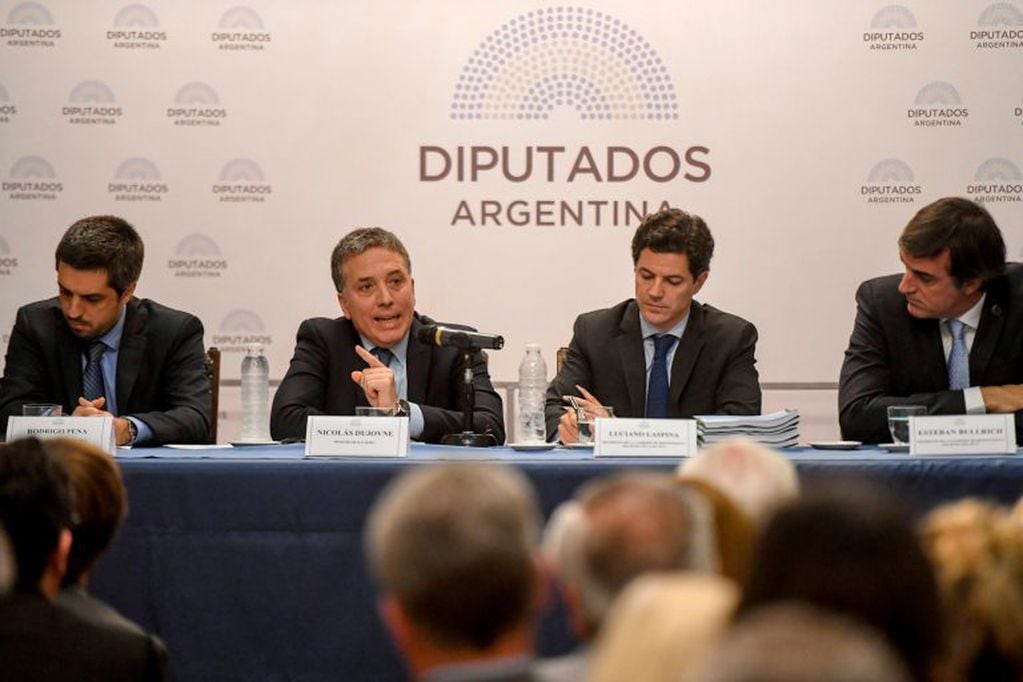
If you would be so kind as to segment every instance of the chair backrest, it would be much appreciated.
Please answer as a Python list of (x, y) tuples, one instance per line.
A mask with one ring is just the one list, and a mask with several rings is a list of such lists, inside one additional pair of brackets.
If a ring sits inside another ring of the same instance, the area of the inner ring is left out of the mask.
[(218, 428), (220, 375), (221, 353), (217, 347), (211, 347), (206, 350), (205, 359), (205, 364), (206, 374), (210, 384), (211, 392), (210, 436), (211, 442), (215, 444), (217, 440)]
[(568, 352), (568, 347), (559, 347), (556, 352), (556, 373), (560, 373), (560, 371), (566, 360)]

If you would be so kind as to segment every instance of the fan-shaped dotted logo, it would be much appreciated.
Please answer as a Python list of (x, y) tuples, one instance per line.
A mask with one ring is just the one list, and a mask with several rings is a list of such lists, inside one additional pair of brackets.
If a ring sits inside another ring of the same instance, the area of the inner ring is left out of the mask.
[(68, 104), (62, 107), (62, 114), (69, 124), (82, 125), (114, 125), (124, 115), (121, 107), (116, 105), (116, 99), (112, 90), (104, 82), (96, 80), (82, 81), (73, 88), (68, 97)]
[(958, 91), (951, 83), (936, 81), (927, 84), (918, 91), (914, 99), (914, 105), (907, 110), (907, 115), (914, 127), (961, 127), (969, 115), (968, 109), (964, 104)]
[(159, 169), (155, 163), (148, 159), (141, 157), (133, 157), (125, 160), (118, 165), (114, 173), (114, 179), (108, 183), (107, 191), (117, 202), (160, 202), (169, 191), (168, 184), (162, 181)]
[(455, 86), (450, 117), (459, 120), (543, 120), (562, 107), (573, 110), (582, 120), (608, 120), (627, 119), (660, 120), (678, 118), (678, 101), (672, 81), (664, 62), (649, 42), (621, 20), (599, 11), (575, 7), (557, 7), (530, 11), (512, 19), (488, 35), (468, 58)]
[(992, 50), (1006, 49), (1011, 50), (1023, 48), (1023, 11), (1013, 4), (1006, 2), (1000, 2), (991, 5), (984, 9), (980, 15), (977, 22), (979, 28), (970, 32), (970, 40), (974, 42), (975, 49)]
[(227, 109), (221, 105), (217, 91), (207, 84), (202, 82), (191, 82), (181, 87), (174, 96), (174, 106), (167, 108), (167, 116), (175, 125), (188, 126), (220, 126), (222, 121), (228, 117)]
[(219, 182), (213, 185), (212, 193), (218, 201), (238, 203), (264, 202), (272, 193), (272, 186), (265, 179), (262, 168), (253, 159), (240, 158), (229, 161), (222, 169), (219, 176)]
[(1004, 158), (992, 158), (983, 162), (975, 172), (973, 182), (967, 186), (967, 193), (976, 201), (980, 203), (1018, 203), (1023, 202), (1023, 173), (1014, 161)]
[(886, 158), (875, 164), (868, 173), (866, 183), (861, 186), (861, 197), (869, 204), (887, 204), (914, 203), (916, 199), (922, 192), (921, 186), (916, 183), (914, 172), (908, 164), (900, 159)]
[(4, 39), (6, 45), (14, 47), (35, 47), (52, 48), (61, 37), (61, 31), (55, 24), (53, 16), (46, 6), (38, 2), (23, 2), (16, 5), (6, 14), (6, 25), (0, 28), (0, 38)]
[(4, 86), (0, 83), (0, 123), (9, 123), (13, 116), (17, 115), (17, 108), (15, 104), (12, 100), (8, 92)]
[(160, 49), (167, 38), (167, 32), (161, 29), (157, 14), (149, 7), (138, 3), (127, 5), (117, 11), (113, 19), (113, 28), (107, 31), (106, 38), (113, 48), (129, 50), (147, 50)]
[(240, 51), (263, 51), (272, 40), (271, 34), (265, 29), (262, 18), (253, 8), (245, 6), (236, 6), (226, 11), (219, 19), (217, 29), (211, 33), (211, 41), (219, 50)]
[(194, 278), (220, 278), (228, 267), (228, 262), (221, 254), (218, 244), (209, 235), (194, 233), (185, 237), (179, 241), (175, 250), (175, 256), (168, 260), (168, 269), (175, 277)]
[(18, 265), (18, 261), (16, 256), (12, 254), (11, 250), (6, 240), (0, 235), (0, 276), (9, 276)]
[(2, 182), (2, 189), (9, 199), (27, 201), (49, 201), (56, 200), (63, 190), (63, 184), (59, 180), (53, 166), (44, 158), (40, 156), (25, 156), (18, 159), (10, 168), (7, 179)]
[(914, 50), (918, 49), (918, 44), (924, 40), (924, 33), (918, 26), (916, 18), (910, 9), (901, 5), (888, 5), (877, 11), (870, 20), (870, 30), (863, 33), (864, 44), (872, 51), (895, 51)]
[(237, 309), (228, 313), (222, 321), (219, 327), (219, 332), (213, 336), (213, 344), (219, 347), (222, 352), (241, 353), (245, 351), (246, 344), (255, 343), (261, 343), (267, 346), (272, 344), (272, 336), (265, 332), (262, 318), (255, 312), (245, 309)]

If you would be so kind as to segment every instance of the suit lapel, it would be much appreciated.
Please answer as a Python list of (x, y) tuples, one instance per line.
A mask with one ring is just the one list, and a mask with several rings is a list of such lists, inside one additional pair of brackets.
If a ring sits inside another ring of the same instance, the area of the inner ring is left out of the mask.
[(83, 364), (81, 342), (72, 334), (58, 306), (56, 306), (54, 312), (56, 319), (57, 353), (59, 358), (61, 379), (63, 383), (65, 397), (67, 404), (63, 406), (72, 410), (77, 406), (78, 398), (83, 395)]
[(987, 369), (993, 357), (1004, 327), (1007, 314), (1004, 302), (1007, 297), (1004, 287), (1004, 277), (990, 283), (982, 314), (969, 356), (970, 382), (972, 386), (980, 386), (986, 384)]
[(631, 408), (625, 413), (641, 415), (645, 413), (646, 375), (645, 357), (642, 334), (639, 319), (639, 311), (636, 303), (632, 302), (626, 309), (619, 327), (619, 333), (616, 340), (617, 348), (617, 357), (621, 362)]
[(702, 305), (693, 300), (690, 309), (689, 319), (682, 337), (679, 342), (673, 358), (669, 387), (669, 416), (675, 416), (684, 389), (690, 378), (704, 344), (704, 326)]
[(936, 319), (925, 319), (911, 318), (911, 324), (915, 329), (910, 338), (913, 347), (908, 357), (912, 358), (910, 375), (919, 377), (919, 372), (927, 372), (925, 386), (931, 387), (931, 390), (945, 390), (948, 385), (947, 363), (941, 338), (940, 321)]
[(432, 355), (430, 347), (418, 341), (417, 332), (422, 325), (418, 318), (413, 318), (406, 353), (406, 376), (407, 398), (409, 402), (418, 403), (425, 403), (427, 396), (428, 384)]
[(141, 367), (145, 349), (146, 338), (144, 332), (146, 324), (147, 313), (139, 305), (138, 300), (133, 298), (129, 301), (126, 311), (126, 318), (118, 352), (116, 379), (116, 395), (118, 412), (124, 414), (130, 412), (129, 401)]

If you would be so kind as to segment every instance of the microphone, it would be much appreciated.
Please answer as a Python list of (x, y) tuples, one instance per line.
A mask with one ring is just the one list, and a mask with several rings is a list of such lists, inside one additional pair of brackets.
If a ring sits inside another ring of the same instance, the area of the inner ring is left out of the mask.
[(420, 328), (417, 333), (417, 339), (422, 343), (439, 347), (451, 347), (463, 349), (489, 349), (498, 350), (502, 348), (504, 344), (503, 336), (475, 332), (435, 325), (427, 325)]

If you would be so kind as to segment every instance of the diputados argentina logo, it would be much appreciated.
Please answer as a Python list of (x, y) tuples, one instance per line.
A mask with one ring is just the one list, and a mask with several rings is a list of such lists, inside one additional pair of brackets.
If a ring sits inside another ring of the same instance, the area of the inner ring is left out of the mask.
[(980, 165), (975, 173), (973, 182), (967, 185), (966, 191), (969, 196), (978, 203), (1018, 203), (1023, 202), (1023, 174), (1018, 165), (1009, 159), (1001, 158), (993, 158), (987, 160)]
[(0, 123), (10, 123), (12, 118), (16, 116), (18, 112), (17, 107), (10, 97), (4, 86), (0, 84)]
[(925, 40), (924, 32), (919, 28), (915, 17), (911, 10), (902, 5), (889, 5), (876, 12), (870, 21), (870, 30), (863, 32), (863, 42), (869, 50), (886, 52), (895, 51), (917, 50), (919, 44)]
[(160, 49), (167, 40), (167, 32), (161, 29), (158, 18), (154, 11), (148, 7), (138, 4), (132, 4), (124, 7), (118, 11), (113, 20), (113, 28), (106, 31), (106, 39), (111, 46), (116, 49), (135, 50), (151, 50)]
[(219, 50), (242, 51), (263, 51), (272, 41), (272, 35), (265, 30), (260, 15), (251, 8), (243, 6), (237, 6), (225, 12), (219, 20), (217, 29), (211, 33), (211, 41)]
[(220, 182), (213, 185), (211, 189), (212, 194), (221, 202), (248, 203), (253, 202), (265, 202), (272, 193), (272, 187), (265, 179), (261, 166), (251, 159), (234, 159), (225, 165), (220, 174)]
[(209, 236), (197, 233), (186, 236), (178, 243), (174, 257), (167, 260), (167, 268), (175, 277), (196, 278), (220, 278), (228, 268), (228, 261), (222, 255), (218, 244)]
[(150, 160), (135, 156), (124, 161), (116, 168), (114, 179), (109, 182), (107, 188), (108, 193), (116, 202), (161, 202), (163, 198), (170, 191), (167, 183), (163, 182), (158, 167)]
[(259, 343), (268, 348), (273, 344), (272, 336), (266, 332), (262, 318), (253, 311), (244, 309), (236, 309), (225, 316), (219, 328), (218, 332), (213, 335), (212, 345), (216, 346), (224, 353), (240, 354), (246, 352), (246, 344)]
[(1023, 48), (1023, 12), (1013, 4), (1006, 2), (998, 2), (987, 7), (978, 18), (978, 27), (970, 32), (969, 37), (975, 48), (979, 50), (1010, 50)]
[[(521, 13), (491, 33), (470, 54), (456, 82), (448, 117), (467, 126), (495, 121), (515, 123), (515, 131), (536, 130), (535, 138), (552, 135), (544, 123), (567, 108), (586, 126), (604, 121), (634, 121), (636, 126), (659, 127), (673, 134), (679, 114), (679, 100), (666, 65), (650, 43), (621, 20), (603, 12), (580, 7), (553, 7)], [(647, 215), (670, 204), (664, 196), (627, 199), (606, 199), (609, 185), (619, 187), (642, 182), (671, 187), (671, 194), (677, 194), (677, 183), (701, 183), (711, 179), (710, 150), (706, 145), (683, 143), (672, 135), (662, 143), (636, 146), (622, 142), (574, 145), (537, 141), (519, 145), (501, 141), (467, 144), (422, 144), (418, 150), (418, 178), (421, 183), (454, 184), (469, 192), (484, 184), (492, 191), (496, 183), (510, 190), (530, 188), (532, 196), (497, 198), (470, 195), (457, 201), (448, 218), (450, 226), (627, 226), (637, 224)]]
[(67, 123), (75, 125), (115, 125), (123, 115), (122, 107), (117, 105), (113, 91), (104, 83), (100, 81), (85, 81), (75, 86), (69, 95), (67, 104), (63, 106), (61, 112)]
[(9, 178), (2, 183), (2, 190), (11, 200), (34, 201), (54, 201), (62, 194), (64, 187), (53, 167), (47, 160), (39, 156), (24, 156), (14, 163), (9, 172)]
[(0, 236), (0, 276), (10, 276), (14, 270), (18, 268), (18, 259), (11, 251), (10, 247), (4, 238)]
[(867, 181), (861, 188), (861, 195), (868, 204), (898, 204), (915, 203), (917, 199), (922, 193), (922, 186), (916, 182), (912, 168), (902, 160), (890, 158), (882, 160), (873, 166), (868, 174)]
[(915, 98), (914, 105), (907, 110), (907, 116), (914, 127), (959, 127), (968, 119), (969, 113), (956, 88), (947, 82), (932, 82), (919, 90)]
[(198, 82), (192, 82), (182, 87), (176, 94), (173, 106), (167, 108), (167, 117), (174, 125), (207, 127), (220, 126), (222, 121), (228, 117), (228, 110), (221, 105), (216, 91), (206, 83)]
[(6, 18), (6, 24), (0, 28), (0, 37), (6, 45), (13, 47), (31, 47), (54, 48), (62, 36), (61, 29), (55, 25), (54, 19), (49, 11), (43, 4), (36, 2), (24, 2), (16, 5), (11, 9)]

